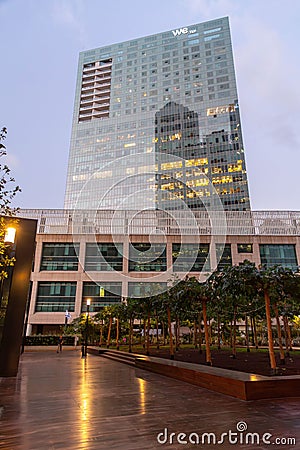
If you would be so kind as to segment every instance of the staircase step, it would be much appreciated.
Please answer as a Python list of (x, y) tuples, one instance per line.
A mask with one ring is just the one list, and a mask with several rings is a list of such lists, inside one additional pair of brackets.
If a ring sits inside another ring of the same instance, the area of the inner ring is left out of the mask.
[(134, 353), (129, 353), (116, 350), (112, 350), (94, 347), (89, 347), (88, 349), (88, 353), (89, 353), (104, 357), (120, 362), (125, 363), (131, 365), (135, 365), (135, 359), (137, 355), (133, 354)]
[(118, 355), (114, 353), (106, 352), (104, 352), (100, 354), (100, 356), (120, 362), (134, 366), (135, 364), (135, 358), (127, 357), (122, 356), (124, 355)]

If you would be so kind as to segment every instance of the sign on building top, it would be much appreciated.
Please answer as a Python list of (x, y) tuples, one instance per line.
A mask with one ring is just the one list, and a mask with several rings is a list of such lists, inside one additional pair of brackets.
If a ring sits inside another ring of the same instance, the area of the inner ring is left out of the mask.
[(195, 29), (190, 29), (187, 27), (182, 27), (184, 28), (175, 29), (177, 30), (172, 30), (173, 35), (175, 36), (179, 36), (183, 34), (191, 34), (196, 33), (197, 30)]

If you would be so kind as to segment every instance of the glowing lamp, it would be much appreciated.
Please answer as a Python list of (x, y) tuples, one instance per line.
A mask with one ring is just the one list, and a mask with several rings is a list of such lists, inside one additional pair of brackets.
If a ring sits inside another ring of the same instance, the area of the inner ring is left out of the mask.
[(6, 232), (4, 238), (4, 242), (7, 243), (12, 243), (12, 245), (15, 241), (15, 239), (16, 229), (12, 227), (8, 227), (6, 230)]

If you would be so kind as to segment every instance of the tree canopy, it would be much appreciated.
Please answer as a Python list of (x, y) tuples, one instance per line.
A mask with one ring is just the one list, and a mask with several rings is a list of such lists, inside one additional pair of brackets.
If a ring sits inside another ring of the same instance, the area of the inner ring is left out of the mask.
[[(12, 207), (12, 202), (17, 193), (21, 191), (20, 187), (16, 185), (15, 180), (11, 175), (11, 171), (7, 164), (0, 162), (0, 208), (1, 212), (0, 219), (0, 281), (7, 277), (7, 269), (14, 264), (15, 260), (9, 249), (11, 244), (5, 241), (6, 232), (8, 227), (16, 224), (17, 220), (15, 216), (17, 211), (17, 208)], [(6, 148), (4, 144), (7, 134), (7, 130), (4, 126), (0, 132), (0, 159), (5, 157), (7, 154)]]

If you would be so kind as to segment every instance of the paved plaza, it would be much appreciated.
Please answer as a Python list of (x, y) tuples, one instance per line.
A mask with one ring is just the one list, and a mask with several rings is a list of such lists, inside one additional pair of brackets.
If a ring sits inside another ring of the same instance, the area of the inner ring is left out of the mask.
[(165, 377), (93, 355), (82, 360), (80, 350), (65, 350), (59, 355), (54, 350), (48, 351), (25, 352), (21, 359), (18, 378), (0, 378), (0, 449), (11, 450), (91, 450), (108, 449), (139, 450), (166, 448), (175, 449), (187, 448), (252, 449), (300, 449), (300, 398), (265, 400), (246, 402)]

